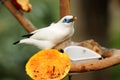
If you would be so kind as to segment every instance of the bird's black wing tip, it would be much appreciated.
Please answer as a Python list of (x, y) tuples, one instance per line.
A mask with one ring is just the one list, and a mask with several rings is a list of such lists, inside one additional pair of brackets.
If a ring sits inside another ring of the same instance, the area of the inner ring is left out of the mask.
[(27, 37), (28, 38), (32, 36), (34, 34), (25, 34), (27, 35), (22, 35), (22, 37)]
[(14, 42), (13, 45), (15, 45), (19, 43), (20, 41), (21, 40)]

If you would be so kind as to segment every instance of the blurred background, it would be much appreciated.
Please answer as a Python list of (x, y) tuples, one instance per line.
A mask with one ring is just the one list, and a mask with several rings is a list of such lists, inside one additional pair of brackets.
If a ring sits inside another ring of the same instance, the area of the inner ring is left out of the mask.
[[(75, 41), (81, 41), (90, 39), (94, 39), (96, 41), (101, 45), (108, 48), (115, 48), (120, 49), (120, 0), (71, 0), (71, 14), (76, 16), (79, 18), (78, 19), (75, 24), (75, 33), (73, 37), (74, 42)], [(17, 40), (21, 39), (21, 35), (28, 33), (24, 30), (24, 29), (11, 13), (6, 9), (4, 5), (0, 4), (0, 80), (32, 80), (26, 75), (25, 70), (25, 65), (27, 61), (32, 55), (38, 51), (40, 50), (33, 46), (23, 45), (19, 45), (13, 46), (15, 45), (11, 44)], [(59, 0), (36, 0), (34, 1), (32, 0), (30, 1), (33, 7), (33, 10), (29, 13), (25, 13), (25, 15), (37, 28), (41, 28), (47, 26), (52, 22), (57, 22), (59, 19)], [(72, 76), (72, 80), (120, 80), (120, 64), (115, 66), (107, 69), (96, 71), (82, 73), (78, 74), (74, 74), (74, 76)]]

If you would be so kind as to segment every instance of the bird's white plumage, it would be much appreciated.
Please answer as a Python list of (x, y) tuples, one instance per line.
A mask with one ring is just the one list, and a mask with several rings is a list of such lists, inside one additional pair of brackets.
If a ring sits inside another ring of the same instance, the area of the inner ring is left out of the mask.
[[(69, 38), (73, 35), (74, 31), (74, 17), (70, 15), (68, 16), (66, 16), (61, 19), (61, 20), (56, 23), (52, 23), (50, 26), (36, 30), (30, 33), (30, 34), (34, 34), (28, 38), (27, 38), (20, 40), (19, 44), (20, 43), (23, 43), (32, 45), (36, 46), (41, 49), (48, 49), (53, 47), (59, 43)], [(66, 18), (66, 22), (64, 21)], [(67, 21), (68, 19), (68, 23)]]

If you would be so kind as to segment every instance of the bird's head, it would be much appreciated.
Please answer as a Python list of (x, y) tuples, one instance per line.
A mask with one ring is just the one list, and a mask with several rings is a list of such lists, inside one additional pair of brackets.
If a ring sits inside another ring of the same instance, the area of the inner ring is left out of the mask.
[(58, 22), (66, 25), (70, 25), (74, 23), (74, 22), (77, 18), (77, 17), (70, 15), (68, 15), (64, 17)]

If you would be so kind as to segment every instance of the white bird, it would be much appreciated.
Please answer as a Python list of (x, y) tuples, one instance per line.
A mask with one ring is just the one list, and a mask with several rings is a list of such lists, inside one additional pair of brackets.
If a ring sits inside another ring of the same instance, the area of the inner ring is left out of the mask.
[(76, 17), (74, 16), (69, 15), (67, 16), (66, 16), (61, 19), (56, 23), (53, 23), (51, 24), (47, 27), (36, 30), (26, 35), (21, 36), (23, 37), (27, 37), (25, 38), (20, 40), (12, 44), (21, 44), (21, 43), (33, 45), (41, 49), (48, 49), (52, 48), (58, 44), (59, 43), (69, 38), (73, 35), (74, 31), (74, 22), (76, 19)]

